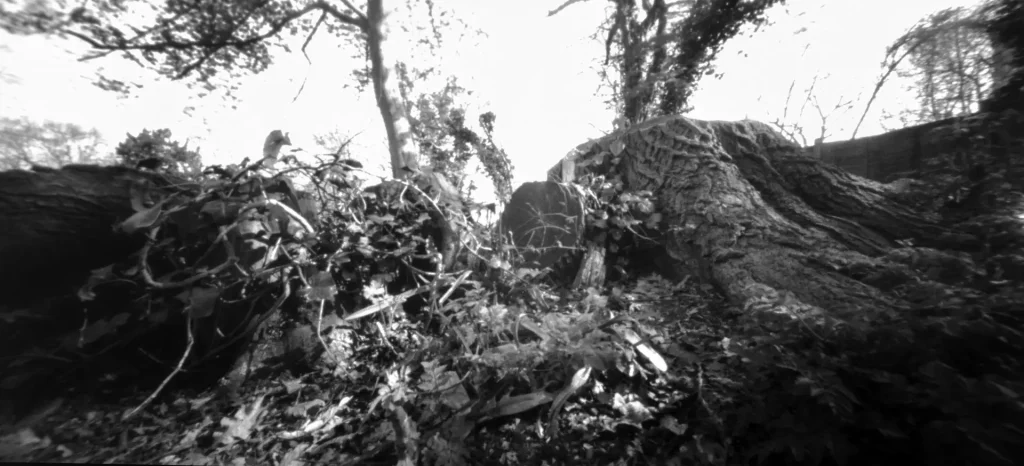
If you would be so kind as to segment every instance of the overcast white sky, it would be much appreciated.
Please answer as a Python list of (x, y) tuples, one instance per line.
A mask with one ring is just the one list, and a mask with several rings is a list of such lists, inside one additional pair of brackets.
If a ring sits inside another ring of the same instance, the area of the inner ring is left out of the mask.
[[(123, 140), (125, 133), (168, 127), (176, 138), (202, 148), (205, 163), (231, 163), (259, 155), (265, 135), (275, 128), (290, 132), (294, 146), (316, 151), (312, 135), (336, 129), (359, 135), (354, 145), (363, 158), (388, 159), (379, 112), (369, 91), (361, 95), (344, 87), (356, 62), (329, 37), (321, 36), (308, 48), (312, 66), (299, 54), (281, 57), (267, 72), (240, 81), (242, 101), (236, 110), (216, 98), (198, 98), (180, 83), (157, 82), (154, 75), (116, 58), (80, 63), (75, 58), (86, 49), (75, 43), (40, 37), (14, 37), (0, 32), (0, 72), (16, 77), (17, 83), (0, 83), (0, 115), (76, 123), (101, 130), (110, 145)], [(546, 15), (564, 0), (440, 0), (473, 26), (485, 30), (488, 37), (459, 42), (457, 56), (445, 60), (445, 72), (455, 75), (478, 98), (469, 115), (472, 121), (481, 110), (495, 111), (498, 141), (510, 155), (515, 166), (516, 183), (544, 179), (546, 170), (576, 145), (610, 130), (614, 116), (594, 94), (599, 82), (592, 66), (603, 57), (603, 45), (588, 38), (600, 23), (606, 1), (592, 0), (571, 6), (552, 18)], [(879, 73), (886, 46), (925, 15), (952, 6), (977, 4), (977, 0), (793, 0), (769, 14), (775, 24), (749, 37), (740, 37), (727, 44), (716, 65), (724, 78), (704, 80), (692, 101), (694, 118), (724, 120), (749, 118), (769, 121), (781, 117), (787, 90), (794, 79), (799, 92), (818, 74), (817, 97), (829, 107), (839, 99), (859, 99), (851, 112), (830, 118), (831, 140), (848, 138)], [(97, 65), (117, 76), (140, 76), (148, 85), (131, 98), (122, 100), (89, 84)], [(895, 85), (884, 92), (858, 134), (864, 136), (881, 132), (880, 110), (897, 111), (905, 98)], [(809, 110), (801, 123), (814, 129), (821, 124), (815, 112)], [(303, 93), (292, 103), (304, 77), (307, 81)], [(182, 111), (187, 105), (197, 108), (188, 116)]]

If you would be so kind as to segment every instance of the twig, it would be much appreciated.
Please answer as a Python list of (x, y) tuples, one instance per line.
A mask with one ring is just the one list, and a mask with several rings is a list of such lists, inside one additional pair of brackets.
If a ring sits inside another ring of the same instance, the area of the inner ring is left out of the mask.
[(585, 1), (586, 0), (567, 0), (562, 4), (555, 9), (548, 12), (548, 17), (554, 16), (564, 9), (573, 4)]
[(306, 84), (308, 77), (309, 68), (311, 65), (311, 61), (306, 51), (307, 47), (318, 30), (319, 26), (323, 23), (327, 15), (328, 13), (324, 10), (304, 42), (301, 50), (307, 62), (307, 70), (300, 88), (291, 102), (294, 103), (301, 94)]
[(325, 306), (325, 300), (320, 300), (319, 312), (317, 322), (317, 328), (316, 330), (318, 339), (326, 353), (330, 354), (330, 356), (334, 361), (337, 367), (341, 367), (341, 361), (337, 356), (328, 346), (322, 335), (322, 330), (323, 314)]
[(274, 199), (264, 199), (243, 208), (243, 212), (255, 207), (257, 205), (275, 205), (281, 207), (289, 217), (299, 223), (303, 227), (307, 234), (312, 235), (315, 231), (310, 223), (301, 215), (285, 204)]
[(140, 411), (152, 403), (159, 394), (166, 386), (174, 376), (180, 373), (191, 351), (194, 344), (194, 337), (192, 331), (192, 319), (189, 317), (186, 326), (188, 342), (185, 350), (177, 365), (174, 369), (161, 383), (142, 403), (122, 417), (122, 421), (128, 420)]
[(377, 303), (365, 307), (343, 318), (342, 321), (352, 321), (358, 319), (377, 313), (390, 306), (400, 304), (410, 297), (430, 290), (436, 285), (424, 285), (415, 289), (406, 291), (400, 294), (392, 296)]
[(360, 21), (365, 25), (368, 24), (368, 19), (364, 13), (353, 5), (349, 0), (341, 0), (342, 4), (346, 6), (357, 18)]
[(218, 274), (236, 263), (238, 259), (230, 245), (224, 242), (229, 258), (223, 263), (216, 267), (192, 276), (182, 281), (165, 283), (156, 281), (153, 277), (148, 265), (147, 259), (149, 251), (156, 239), (156, 234), (160, 228), (155, 228), (149, 232), (149, 240), (139, 254), (139, 264), (143, 279), (147, 285), (157, 289), (170, 289), (184, 287), (196, 282), (204, 278)]

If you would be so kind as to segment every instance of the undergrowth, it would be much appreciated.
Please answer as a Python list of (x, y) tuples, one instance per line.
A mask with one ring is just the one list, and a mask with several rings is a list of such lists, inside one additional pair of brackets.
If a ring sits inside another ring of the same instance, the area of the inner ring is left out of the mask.
[[(608, 249), (608, 289), (569, 290), (574, 277), (515, 268), (517, 251), (457, 205), (440, 203), (426, 182), (393, 182), (365, 191), (352, 176), (359, 167), (337, 160), (307, 167), (292, 161), (284, 172), (306, 176), (308, 198), (282, 179), (256, 176), (238, 167), (224, 167), (172, 194), (139, 191), (137, 213), (120, 227), (149, 236), (147, 246), (134, 259), (97, 271), (80, 295), (85, 302), (103, 302), (114, 282), (132, 289), (118, 310), (59, 337), (68, 342), (52, 354), (65, 358), (92, 344), (118, 342), (127, 326), (138, 336), (176, 321), (182, 332), (161, 341), (161, 382), (127, 397), (133, 405), (99, 413), (93, 405), (48, 423), (49, 437), (40, 438), (23, 428), (3, 438), (4, 447), (29, 459), (218, 464), (242, 457), (265, 463), (329, 462), (341, 464), (689, 464), (728, 465), (935, 464), (1012, 465), (1024, 458), (1021, 310), (1024, 306), (1020, 222), (1008, 221), (1016, 202), (1012, 163), (1003, 169), (976, 149), (972, 164), (991, 168), (979, 177), (926, 173), (906, 196), (959, 222), (957, 228), (972, 235), (984, 229), (983, 241), (959, 251), (938, 251), (907, 244), (880, 260), (836, 271), (864, 280), (888, 273), (892, 295), (904, 303), (897, 317), (856, 324), (818, 324), (730, 306), (706, 284), (635, 274), (642, 264), (634, 253), (653, 247), (660, 218), (649, 193), (626, 193), (617, 179), (587, 178), (576, 187), (586, 204), (586, 241)], [(216, 372), (217, 387), (164, 384), (204, 370)], [(985, 192), (974, 197), (986, 215), (964, 216), (955, 211), (974, 188)], [(248, 362), (214, 371), (207, 361), (225, 353), (232, 362), (245, 349)], [(454, 240), (461, 257), (447, 268), (440, 250)], [(184, 431), (162, 437), (154, 430), (180, 427)], [(578, 255), (557, 266), (570, 271)]]

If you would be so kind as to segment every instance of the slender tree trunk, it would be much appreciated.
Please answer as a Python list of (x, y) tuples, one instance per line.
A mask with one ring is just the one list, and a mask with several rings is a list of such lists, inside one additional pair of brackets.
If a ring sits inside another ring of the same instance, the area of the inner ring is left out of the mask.
[(388, 40), (390, 31), (389, 18), (398, 2), (393, 0), (368, 0), (367, 15), (369, 23), (367, 30), (369, 53), (371, 61), (371, 74), (374, 91), (387, 134), (393, 177), (397, 179), (405, 179), (419, 169), (419, 153), (401, 96), (397, 80), (393, 77), (396, 53), (393, 42)]

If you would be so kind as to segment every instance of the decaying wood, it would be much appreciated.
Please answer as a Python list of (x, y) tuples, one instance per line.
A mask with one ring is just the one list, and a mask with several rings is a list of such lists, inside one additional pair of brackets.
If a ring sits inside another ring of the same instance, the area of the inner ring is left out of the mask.
[[(161, 370), (160, 361), (181, 361), (187, 327), (193, 366), (206, 368), (221, 365), (215, 357), (228, 360), (243, 349), (254, 329), (280, 308), (289, 296), (288, 283), (280, 283), (281, 274), (268, 274), (259, 279), (265, 291), (245, 297), (246, 280), (264, 269), (283, 248), (300, 261), (303, 253), (295, 244), (272, 248), (257, 240), (287, 228), (292, 237), (312, 233), (307, 221), (283, 200), (285, 196), (263, 179), (266, 197), (253, 198), (250, 185), (235, 186), (235, 196), (202, 198), (199, 202), (179, 203), (182, 208), (164, 212), (162, 227), (130, 235), (123, 228), (125, 220), (176, 193), (178, 202), (194, 200), (199, 186), (157, 174), (120, 167), (70, 166), (58, 170), (0, 171), (0, 245), (0, 329), (5, 333), (0, 345), (0, 397), (31, 396), (34, 386), (57, 375), (73, 379), (79, 370), (108, 363), (121, 364), (128, 355), (146, 354), (148, 364)], [(182, 311), (196, 289), (214, 298), (201, 315)], [(94, 282), (89, 280), (91, 271), (115, 265), (136, 279), (104, 277)], [(216, 290), (198, 280), (216, 274), (234, 284)], [(178, 261), (168, 260), (165, 240), (199, 247), (176, 250)], [(207, 248), (220, 231), (222, 247)], [(196, 268), (179, 266), (194, 259)], [(138, 368), (142, 364), (137, 361), (123, 365)], [(228, 228), (217, 222), (229, 222), (236, 227)]]
[(19, 170), (0, 172), (0, 247), (0, 305), (41, 297), (84, 279), (90, 270), (121, 260), (139, 249), (144, 242), (144, 237), (126, 235), (115, 227), (134, 213), (131, 198), (132, 193), (154, 187), (169, 186), (172, 182), (159, 175), (127, 168), (72, 165), (59, 170), (45, 169), (34, 171)]
[[(716, 285), (733, 303), (748, 307), (783, 305), (798, 314), (827, 314), (837, 317), (858, 316), (863, 310), (896, 311), (902, 303), (846, 272), (854, 265), (881, 270), (888, 266), (881, 257), (896, 246), (899, 239), (931, 240), (948, 234), (932, 219), (894, 200), (887, 186), (851, 175), (803, 155), (802, 151), (768, 126), (758, 122), (706, 122), (677, 116), (657, 118), (580, 146), (566, 166), (556, 167), (550, 172), (578, 177), (605, 169), (621, 176), (628, 190), (650, 190), (655, 194), (666, 223), (662, 240), (668, 252), (687, 273)], [(618, 160), (609, 166), (602, 160)]]
[(577, 289), (583, 289), (603, 283), (605, 279), (606, 270), (605, 263), (605, 250), (603, 246), (591, 243), (587, 247), (584, 257), (573, 283), (573, 287)]

